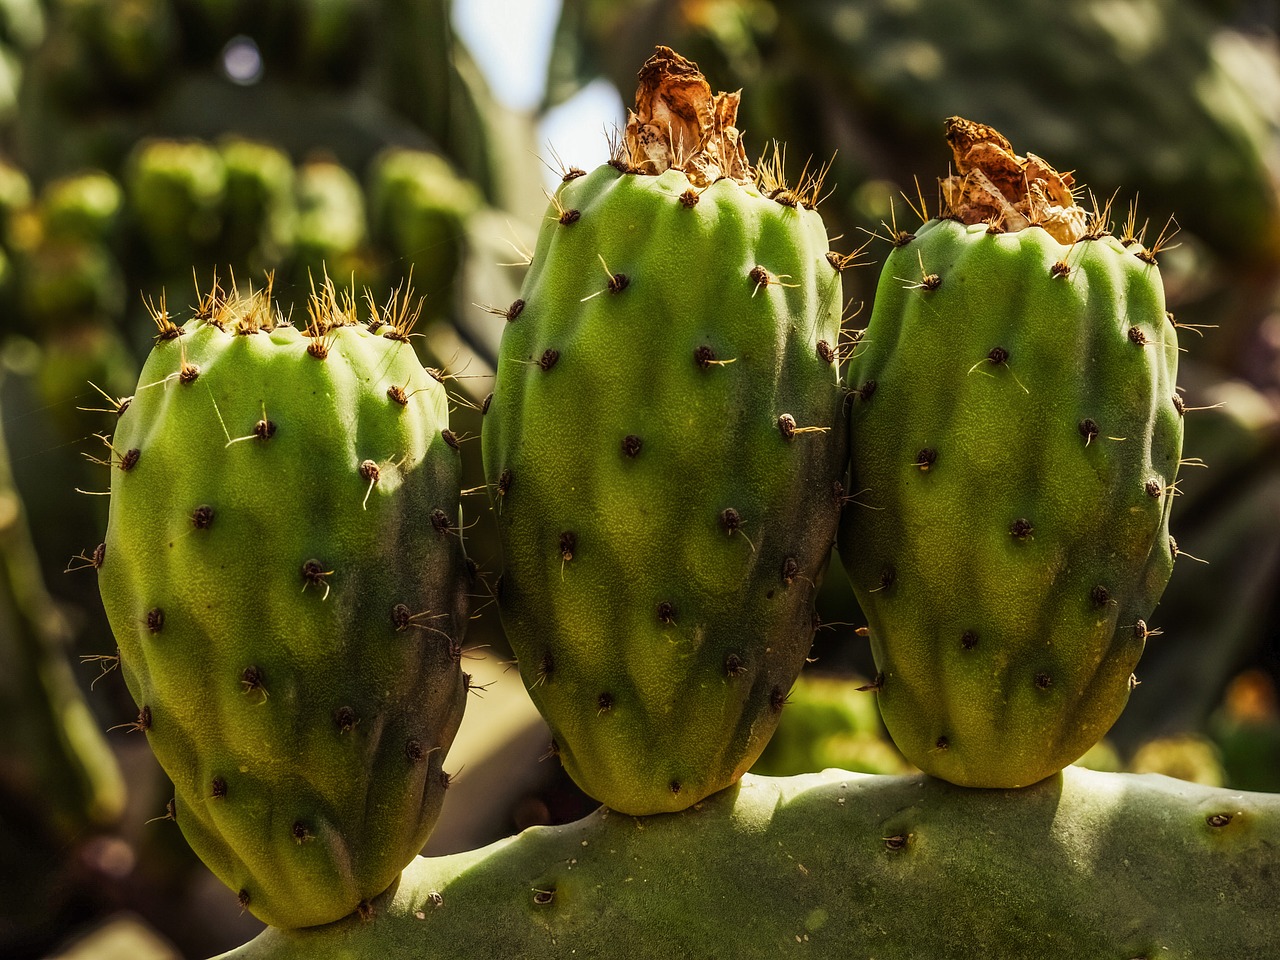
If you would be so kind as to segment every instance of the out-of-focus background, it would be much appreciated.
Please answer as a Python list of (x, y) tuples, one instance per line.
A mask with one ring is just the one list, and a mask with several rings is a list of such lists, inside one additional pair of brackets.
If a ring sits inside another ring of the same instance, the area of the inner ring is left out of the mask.
[[(848, 252), (885, 226), (916, 223), (902, 192), (932, 204), (949, 159), (941, 121), (954, 113), (995, 125), (1016, 144), (1078, 174), (1122, 224), (1132, 200), (1153, 237), (1177, 214), (1177, 245), (1160, 255), (1170, 303), (1183, 329), (1187, 451), (1209, 467), (1184, 470), (1172, 524), (1183, 554), (1161, 606), (1128, 710), (1086, 763), (1110, 770), (1152, 771), (1244, 789), (1280, 791), (1278, 576), (1280, 572), (1280, 46), (1280, 3), (1220, 0), (505, 0), (0, 0), (0, 956), (200, 958), (235, 946), (260, 928), (191, 854), (164, 809), (171, 790), (139, 735), (110, 728), (136, 715), (118, 672), (105, 672), (115, 651), (89, 561), (105, 527), (106, 450), (94, 434), (111, 430), (113, 400), (130, 394), (154, 332), (144, 295), (180, 316), (213, 279), (259, 288), (270, 274), (283, 307), (303, 317), (311, 279), (325, 275), (382, 297), (408, 277), (427, 300), (415, 345), (426, 362), (449, 373), (456, 433), (476, 438), (503, 321), (479, 307), (513, 301), (559, 169), (605, 162), (607, 127), (621, 122), (638, 67), (659, 41), (697, 60), (716, 88), (745, 90), (740, 124), (753, 154), (782, 139), (790, 169), (832, 161), (823, 211), (836, 249)], [(535, 823), (570, 821), (593, 807), (544, 755), (548, 736), (524, 694), (492, 608), (477, 597), (469, 670), (491, 686), (471, 702), (448, 768), (461, 769), (427, 853), (469, 849)], [(908, 769), (881, 731), (873, 695), (856, 691), (874, 670), (838, 557), (824, 584), (813, 658), (757, 771), (783, 775), (832, 766), (887, 774)], [(491, 579), (500, 565), (484, 491), (466, 499), (470, 552)], [(846, 271), (846, 297), (870, 305), (877, 267)], [(468, 487), (483, 485), (478, 441), (464, 445)], [(873, 240), (868, 259), (881, 260), (887, 245)]]

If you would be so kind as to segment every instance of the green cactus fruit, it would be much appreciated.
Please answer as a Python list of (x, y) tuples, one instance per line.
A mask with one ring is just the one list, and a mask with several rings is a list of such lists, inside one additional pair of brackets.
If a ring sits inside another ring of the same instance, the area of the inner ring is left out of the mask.
[[(621, 812), (640, 814), (682, 809), (731, 784), (753, 763), (772, 732), (812, 642), (816, 586), (827, 563), (838, 517), (846, 450), (836, 356), (841, 310), (839, 259), (831, 255), (812, 182), (798, 193), (782, 189), (771, 166), (754, 183), (732, 123), (737, 95), (713, 95), (694, 64), (663, 47), (644, 67), (625, 152), (588, 175), (571, 169), (556, 194), (519, 298), (507, 310), (496, 381), (483, 426), (484, 461), (505, 560), (498, 604), (526, 686), (551, 727), (561, 761), (584, 791)], [(668, 135), (667, 121), (650, 111), (664, 102), (696, 119), (669, 131), (684, 163), (673, 167), (658, 138)]]
[(24, 170), (6, 160), (0, 159), (0, 222), (7, 232), (11, 220), (17, 212), (26, 208), (31, 204), (33, 193), (30, 178)]
[(30, 54), (41, 45), (45, 35), (45, 13), (39, 0), (0, 0), (0, 122), (9, 123), (16, 119), (20, 109), (24, 75), (31, 59)]
[(1034, 783), (1073, 761), (1106, 733), (1126, 703), (1149, 629), (1146, 622), (1168, 579), (1175, 555), (1167, 524), (1181, 455), (1182, 403), (1175, 386), (1178, 342), (1155, 261), (1161, 243), (1146, 248), (1128, 229), (1123, 240), (1108, 234), (1102, 217), (1088, 218), (1072, 201), (1069, 175), (1060, 176), (1037, 157), (1020, 158), (995, 130), (955, 118), (947, 123), (959, 174), (943, 183), (950, 216), (898, 235), (882, 274), (872, 315), (849, 368), (852, 493), (841, 524), (840, 552), (868, 621), (879, 676), (878, 699), (888, 730), (907, 758), (928, 773), (968, 786), (1007, 787)]
[(394, 147), (375, 158), (370, 174), (369, 211), (374, 237), (391, 254), (399, 259), (400, 273), (412, 273), (415, 285), (427, 295), (426, 306), (433, 316), (444, 316), (452, 305), (451, 286), (463, 260), (467, 219), (480, 203), (476, 187), (460, 178), (442, 156), (427, 152)]
[(219, 150), (227, 171), (223, 210), (221, 248), (228, 263), (248, 263), (254, 269), (268, 269), (278, 264), (292, 244), (296, 215), (294, 167), (286, 153), (271, 145), (235, 137), (220, 144)]
[(208, 250), (220, 231), (220, 210), (226, 187), (226, 166), (215, 147), (199, 141), (175, 141), (157, 140), (141, 143), (130, 159), (125, 178), (130, 210), (152, 263), (161, 270), (176, 273), (189, 272), (192, 263)]
[(1140, 774), (1157, 774), (1214, 787), (1226, 786), (1222, 759), (1215, 745), (1207, 737), (1193, 734), (1181, 734), (1154, 738), (1143, 744), (1134, 754), (1129, 765), (1130, 771)]
[(45, 37), (45, 12), (39, 0), (0, 0), (0, 42), (13, 46), (23, 51), (30, 51), (38, 47)]
[(351, 305), (327, 283), (313, 300), (307, 333), (283, 323), (266, 296), (207, 295), (197, 318), (178, 327), (157, 307), (159, 338), (113, 436), (110, 514), (105, 544), (90, 555), (120, 653), (121, 669), (140, 711), (132, 728), (144, 732), (175, 789), (172, 814), (195, 851), (253, 914), (277, 927), (323, 924), (366, 906), (420, 849), (435, 822), (448, 781), (441, 765), (461, 718), (467, 680), (459, 667), (469, 576), (460, 535), (459, 453), (447, 423), (446, 391), (417, 363), (403, 323), (358, 325)]
[(47, 336), (51, 331), (96, 324), (120, 314), (124, 305), (124, 282), (120, 266), (109, 247), (102, 243), (70, 241), (45, 243), (23, 255), (17, 265), (16, 275), (21, 313), (31, 327), (29, 333), (39, 338)]
[(47, 239), (90, 243), (106, 243), (110, 241), (124, 203), (122, 188), (113, 177), (103, 171), (96, 170), (61, 178), (48, 184), (42, 192), (40, 202), (40, 215), (44, 229), (44, 235)]
[(364, 193), (358, 181), (348, 169), (332, 159), (315, 157), (300, 165), (296, 173), (297, 224), (295, 236), (296, 282), (306, 290), (309, 276), (319, 276), (327, 271), (330, 275), (345, 278), (355, 274), (358, 281), (367, 284), (371, 281), (372, 266), (367, 258), (368, 232)]
[(693, 810), (638, 821), (601, 810), (575, 823), (531, 829), (478, 850), (414, 861), (382, 901), (379, 922), (363, 924), (354, 918), (317, 930), (268, 931), (220, 960), (443, 960), (447, 958), (517, 956), (525, 960), (560, 960), (566, 956), (756, 960), (799, 955), (809, 960), (1030, 958), (1056, 960), (1119, 958), (1258, 958), (1275, 956), (1275, 904), (1279, 902), (1280, 796), (1204, 787), (1159, 776), (1099, 773), (1073, 767), (1033, 788), (1014, 791), (967, 790), (924, 776), (875, 776), (834, 770), (782, 779), (751, 776)]

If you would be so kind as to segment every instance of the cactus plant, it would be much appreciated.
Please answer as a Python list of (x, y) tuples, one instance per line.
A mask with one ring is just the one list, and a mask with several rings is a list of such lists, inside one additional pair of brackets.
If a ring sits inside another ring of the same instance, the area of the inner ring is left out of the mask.
[(1172, 317), (1166, 313), (1156, 254), (1128, 231), (1119, 239), (1073, 202), (1071, 175), (1059, 175), (1037, 156), (1019, 157), (994, 129), (952, 117), (947, 128), (958, 172), (943, 184), (948, 215), (897, 235), (883, 271), (872, 316), (849, 368), (853, 497), (841, 522), (840, 551), (870, 626), (881, 712), (898, 747), (920, 769), (962, 785), (1012, 787), (1033, 783), (1075, 760), (1109, 729), (1128, 699), (1135, 666), (1151, 631), (1146, 622), (1171, 573), (1175, 548), (1167, 523), (1181, 456), (1183, 403), (1175, 387), (1177, 340)]
[(124, 812), (125, 792), (123, 777), (78, 686), (66, 651), (70, 625), (47, 593), (30, 536), (26, 514), (13, 483), (4, 436), (0, 432), (0, 647), (6, 667), (0, 689), (0, 785), (7, 807), (20, 803), (62, 843), (74, 843), (82, 834), (111, 826)]
[(812, 180), (795, 192), (779, 184), (775, 165), (753, 178), (734, 123), (737, 95), (715, 95), (694, 64), (661, 46), (641, 71), (636, 107), (615, 160), (589, 173), (568, 169), (539, 238), (521, 296), (508, 308), (495, 387), (484, 422), (484, 462), (504, 551), (499, 609), (530, 694), (550, 724), (561, 761), (585, 792), (618, 810), (638, 814), (681, 809), (734, 782), (755, 760), (776, 724), (812, 640), (814, 593), (827, 561), (837, 520), (846, 453), (835, 350), (840, 326), (840, 258), (830, 254)]
[(353, 919), (316, 931), (268, 931), (222, 960), (325, 960), (369, 955), (395, 960), (514, 955), (531, 959), (624, 954), (639, 958), (690, 956), (751, 960), (796, 954), (814, 958), (1031, 957), (1052, 960), (1104, 957), (1262, 957), (1274, 954), (1274, 906), (1280, 899), (1274, 852), (1280, 841), (1280, 798), (1185, 784), (1165, 777), (1099, 773), (1072, 767), (1028, 790), (969, 791), (923, 775), (891, 777), (832, 771), (778, 780), (751, 776), (693, 810), (638, 821), (602, 810), (574, 824), (531, 829), (481, 850), (413, 862), (373, 924)]
[(98, 572), (103, 601), (118, 643), (122, 671), (140, 712), (130, 727), (145, 734), (175, 788), (172, 815), (195, 851), (257, 917), (280, 926), (319, 925), (366, 906), (423, 846), (449, 781), (441, 766), (461, 717), (466, 682), (459, 666), (466, 615), (467, 571), (461, 542), (456, 439), (448, 429), (445, 390), (420, 366), (407, 340), (413, 304), (397, 298), (366, 327), (355, 322), (355, 306), (326, 283), (314, 298), (306, 333), (282, 322), (266, 294), (208, 293), (194, 318), (179, 326), (157, 305), (158, 341), (107, 445), (112, 477), (110, 519), (104, 544), (84, 557)]

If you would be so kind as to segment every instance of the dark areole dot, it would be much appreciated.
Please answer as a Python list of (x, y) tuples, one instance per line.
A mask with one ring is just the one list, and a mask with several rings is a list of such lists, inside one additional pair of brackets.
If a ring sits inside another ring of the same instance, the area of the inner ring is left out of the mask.
[(799, 567), (797, 559), (791, 555), (784, 558), (781, 571), (781, 578), (784, 585), (789, 586), (794, 582), (799, 572)]
[(358, 722), (358, 719), (353, 709), (348, 706), (343, 706), (334, 711), (334, 717), (335, 723), (340, 733), (347, 733), (353, 730)]

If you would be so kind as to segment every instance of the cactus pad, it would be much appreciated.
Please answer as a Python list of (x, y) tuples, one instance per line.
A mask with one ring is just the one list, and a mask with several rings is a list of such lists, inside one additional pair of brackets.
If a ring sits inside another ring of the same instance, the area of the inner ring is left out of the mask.
[(416, 960), (512, 955), (533, 960), (580, 956), (776, 958), (795, 955), (813, 960), (1020, 957), (1054, 960), (1083, 958), (1261, 957), (1273, 955), (1280, 885), (1273, 854), (1280, 841), (1280, 796), (1209, 788), (1153, 775), (1106, 774), (1072, 767), (1032, 788), (1015, 791), (966, 790), (925, 776), (875, 776), (834, 770), (779, 780), (751, 775), (694, 810), (638, 821), (601, 811), (569, 825), (531, 829), (478, 851), (416, 860), (380, 905), (381, 923), (348, 921), (316, 931), (269, 931), (221, 960), (344, 960), (353, 956)]

